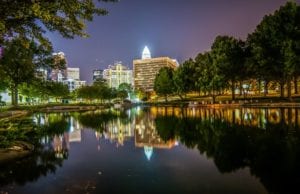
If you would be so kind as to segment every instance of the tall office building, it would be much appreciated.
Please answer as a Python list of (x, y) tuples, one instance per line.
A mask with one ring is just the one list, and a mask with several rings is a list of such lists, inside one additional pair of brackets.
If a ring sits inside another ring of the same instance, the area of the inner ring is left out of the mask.
[(127, 67), (123, 65), (122, 64), (121, 62), (117, 62), (113, 65), (110, 65), (108, 68), (103, 71), (103, 77), (107, 82), (109, 87), (114, 88), (118, 88), (120, 84), (125, 83), (132, 85), (132, 70), (131, 70)]
[(161, 68), (166, 67), (170, 67), (175, 69), (178, 65), (177, 61), (168, 57), (165, 57), (151, 58), (151, 54), (147, 46), (146, 46), (143, 51), (141, 59), (137, 59), (133, 61), (133, 70), (134, 88), (146, 92), (153, 92), (154, 88), (154, 81), (156, 76)]
[(54, 62), (59, 64), (63, 59), (66, 62), (65, 67), (66, 68), (60, 69), (50, 69), (49, 73), (48, 74), (48, 79), (54, 81), (61, 82), (65, 79), (67, 78), (67, 63), (65, 55), (63, 52), (59, 52), (57, 53), (53, 53), (54, 59), (55, 59)]
[(69, 79), (80, 80), (80, 69), (78, 68), (69, 68), (68, 66), (67, 71), (67, 79)]
[(97, 69), (99, 70), (93, 70), (93, 81), (99, 80), (103, 79), (103, 70)]
[(67, 68), (67, 75), (66, 80), (65, 78), (62, 82), (66, 85), (68, 85), (69, 91), (74, 91), (76, 89), (86, 85), (86, 81), (84, 81), (80, 80), (80, 68)]

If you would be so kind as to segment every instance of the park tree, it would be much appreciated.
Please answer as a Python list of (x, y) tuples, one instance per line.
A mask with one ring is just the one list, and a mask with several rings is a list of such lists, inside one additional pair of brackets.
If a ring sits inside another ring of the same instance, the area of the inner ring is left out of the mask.
[(211, 92), (210, 83), (212, 74), (211, 76), (210, 72), (213, 66), (212, 60), (209, 52), (204, 52), (206, 53), (200, 53), (196, 56), (195, 61), (195, 67), (196, 65), (195, 72), (196, 75), (195, 84), (199, 91), (202, 91), (204, 94), (209, 93)]
[(225, 77), (216, 63), (214, 63), (211, 52), (206, 52), (204, 53), (200, 53), (196, 58), (197, 73), (198, 77), (197, 78), (196, 83), (200, 89), (202, 91), (209, 94), (212, 98), (212, 102), (215, 103), (216, 97), (221, 94), (221, 90), (222, 90), (227, 87), (227, 83)]
[(70, 94), (68, 86), (64, 84), (59, 82), (47, 81), (46, 82), (47, 88), (47, 92), (50, 98), (55, 98), (55, 99), (57, 103), (58, 99), (62, 99), (68, 97), (69, 97)]
[(117, 97), (121, 99), (122, 100), (126, 99), (128, 96), (128, 92), (125, 90), (117, 90)]
[(173, 94), (174, 90), (173, 75), (174, 71), (172, 68), (166, 67), (164, 67), (160, 69), (158, 74), (156, 75), (154, 83), (154, 91), (159, 95), (161, 95), (165, 97), (165, 101), (167, 102), (167, 96)]
[(236, 99), (235, 98), (235, 90), (237, 82), (241, 79), (240, 76), (240, 70), (243, 69), (244, 63), (244, 49), (243, 51), (244, 43), (240, 40), (238, 40), (233, 37), (225, 36), (217, 36), (211, 48), (212, 49), (211, 54), (211, 56), (213, 60), (214, 65), (218, 70), (218, 71), (230, 87), (231, 89), (232, 96), (232, 100)]
[(300, 34), (299, 30), (300, 26), (300, 7), (294, 2), (289, 1), (273, 14), (265, 16), (261, 23), (257, 27), (254, 33), (250, 34), (247, 41), (251, 48), (251, 52), (254, 63), (257, 67), (258, 74), (262, 76), (266, 81), (272, 80), (277, 81), (280, 85), (280, 96), (284, 98), (284, 86), (287, 85), (288, 91), (288, 98), (291, 98), (291, 83), (293, 78), (297, 81), (299, 74), (300, 38)]
[(98, 92), (99, 92), (95, 86), (83, 86), (79, 88), (75, 91), (76, 93), (77, 98), (81, 98), (87, 100), (91, 102), (92, 100), (97, 99)]
[(174, 92), (182, 99), (185, 94), (195, 89), (195, 79), (196, 79), (194, 74), (195, 70), (195, 64), (193, 60), (191, 59), (190, 59), (186, 61), (181, 65), (174, 71), (173, 79), (174, 85)]
[[(7, 38), (15, 36), (31, 37), (43, 44), (51, 45), (50, 41), (45, 36), (46, 29), (51, 32), (55, 31), (62, 35), (65, 38), (73, 38), (76, 36), (84, 37), (88, 36), (85, 30), (87, 21), (92, 21), (95, 15), (105, 15), (108, 13), (105, 9), (98, 7), (96, 2), (91, 0), (75, 0), (53, 1), (16, 1), (4, 0), (0, 2), (0, 44), (2, 44)], [(97, 0), (104, 2), (112, 2), (117, 0)]]
[[(119, 94), (118, 95), (120, 98), (120, 94), (124, 93), (123, 94), (123, 98), (121, 99), (124, 99), (128, 97), (129, 95), (130, 100), (133, 96), (133, 89), (131, 85), (132, 84), (125, 83), (121, 83), (118, 88), (118, 90), (117, 88)], [(125, 94), (126, 92), (126, 96)]]
[(8, 80), (9, 85), (12, 95), (12, 104), (17, 107), (18, 103), (18, 86), (23, 83), (27, 82), (27, 83), (34, 79), (35, 72), (37, 68), (42, 67), (46, 67), (53, 63), (53, 58), (51, 54), (52, 50), (51, 47), (49, 47), (39, 44), (34, 41), (29, 41), (28, 39), (21, 37), (5, 41), (4, 48), (4, 52), (2, 57), (0, 61), (0, 67), (4, 73), (4, 77)]
[(5, 78), (5, 74), (3, 70), (0, 69), (0, 79), (1, 77), (0, 82), (0, 92), (5, 91), (8, 87), (8, 85), (7, 80), (3, 79)]

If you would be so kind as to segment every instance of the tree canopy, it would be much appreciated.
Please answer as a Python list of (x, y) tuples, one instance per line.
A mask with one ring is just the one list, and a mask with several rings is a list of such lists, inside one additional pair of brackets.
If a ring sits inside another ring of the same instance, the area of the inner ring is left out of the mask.
[[(0, 4), (0, 44), (8, 37), (14, 36), (16, 34), (25, 37), (32, 37), (44, 44), (50, 45), (49, 40), (43, 34), (47, 31), (56, 31), (66, 38), (73, 38), (76, 36), (86, 37), (88, 35), (85, 31), (85, 22), (93, 20), (94, 15), (105, 15), (108, 13), (105, 9), (98, 7), (96, 3), (92, 0), (85, 0), (43, 1), (39, 0), (33, 1), (28, 0), (24, 1), (17, 1), (3, 0)], [(98, 2), (113, 2), (117, 0), (98, 0)]]
[(164, 96), (166, 101), (167, 101), (167, 96), (173, 93), (174, 89), (173, 76), (173, 69), (168, 67), (162, 67), (159, 72), (156, 76), (154, 83), (154, 88), (155, 92), (159, 95), (163, 95)]

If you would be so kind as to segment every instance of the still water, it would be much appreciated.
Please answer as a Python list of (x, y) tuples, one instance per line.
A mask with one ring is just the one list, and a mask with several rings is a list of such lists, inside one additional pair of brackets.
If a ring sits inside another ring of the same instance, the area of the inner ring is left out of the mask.
[(189, 108), (185, 109), (165, 107), (137, 107), (126, 111), (106, 110), (92, 112), (36, 114), (31, 116), (22, 124), (13, 126), (22, 127), (29, 125), (34, 125), (37, 132), (33, 133), (32, 139), (37, 149), (32, 155), (24, 159), (7, 164), (0, 165), (0, 194), (6, 193), (10, 194), (95, 193), (222, 193), (288, 193), (300, 193), (299, 187), (300, 183), (300, 109), (199, 109)]

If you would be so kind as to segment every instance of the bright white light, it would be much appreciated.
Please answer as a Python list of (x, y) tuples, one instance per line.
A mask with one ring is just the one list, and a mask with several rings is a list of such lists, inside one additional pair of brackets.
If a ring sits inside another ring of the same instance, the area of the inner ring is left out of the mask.
[(145, 146), (144, 147), (144, 152), (146, 156), (146, 157), (148, 160), (149, 162), (153, 153), (153, 147)]
[(142, 54), (142, 59), (151, 59), (151, 55), (150, 51), (146, 45), (145, 47)]

